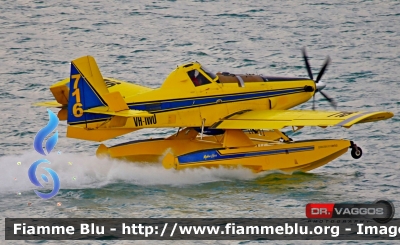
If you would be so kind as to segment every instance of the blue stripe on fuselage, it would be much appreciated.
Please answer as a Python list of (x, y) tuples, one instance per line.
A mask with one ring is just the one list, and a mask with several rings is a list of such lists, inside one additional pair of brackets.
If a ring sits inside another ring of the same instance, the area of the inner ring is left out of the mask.
[(204, 98), (200, 97), (188, 99), (180, 100), (158, 101), (132, 105), (129, 106), (130, 109), (141, 110), (153, 112), (159, 112), (178, 109), (181, 108), (196, 107), (205, 105), (210, 104), (215, 104), (217, 100), (221, 100), (221, 103), (232, 102), (243, 100), (257, 99), (261, 98), (270, 97), (300, 92), (304, 92), (304, 88), (290, 88), (292, 89), (269, 91), (265, 91), (234, 95), (221, 95), (213, 97), (206, 97)]
[(199, 162), (214, 161), (241, 158), (259, 156), (266, 155), (281, 154), (301, 151), (305, 151), (314, 150), (314, 146), (309, 146), (305, 147), (293, 148), (273, 150), (253, 152), (243, 153), (231, 154), (221, 155), (218, 150), (208, 150), (191, 153), (179, 156), (178, 157), (179, 164), (194, 164)]

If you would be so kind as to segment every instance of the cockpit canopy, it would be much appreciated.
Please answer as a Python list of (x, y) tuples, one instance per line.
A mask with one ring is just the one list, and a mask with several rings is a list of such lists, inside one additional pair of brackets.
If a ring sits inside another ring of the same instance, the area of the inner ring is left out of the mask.
[(238, 87), (245, 87), (247, 83), (260, 83), (276, 81), (287, 81), (310, 80), (306, 78), (290, 77), (283, 77), (265, 76), (253, 74), (234, 74), (227, 72), (218, 73), (216, 74), (207, 69), (206, 67), (197, 62), (192, 62), (179, 66), (173, 71), (170, 74), (166, 79), (161, 87), (174, 89), (178, 88), (182, 90), (190, 90), (196, 87), (205, 85), (218, 84), (237, 84)]
[(214, 73), (210, 71), (199, 63), (197, 62), (193, 62), (178, 66), (175, 70), (171, 72), (164, 82), (161, 88), (173, 88), (188, 89), (204, 85), (215, 83), (219, 83), (218, 76)]
[(195, 87), (204, 85), (209, 84), (218, 79), (217, 75), (210, 71), (200, 64), (198, 63), (191, 63), (184, 66), (185, 67), (189, 67), (193, 66), (192, 68), (194, 69), (187, 71), (187, 74)]

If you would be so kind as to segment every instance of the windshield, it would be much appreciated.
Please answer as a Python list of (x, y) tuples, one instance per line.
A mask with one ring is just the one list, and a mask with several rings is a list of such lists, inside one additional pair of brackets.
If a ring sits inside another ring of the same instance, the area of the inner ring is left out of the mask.
[(199, 86), (212, 83), (209, 80), (197, 70), (196, 69), (191, 71), (190, 72), (189, 70), (188, 75), (191, 79), (193, 83), (196, 87)]
[(205, 74), (206, 73), (212, 80), (215, 80), (216, 76), (217, 77), (213, 72), (209, 71), (206, 67), (202, 66), (201, 67), (201, 68)]

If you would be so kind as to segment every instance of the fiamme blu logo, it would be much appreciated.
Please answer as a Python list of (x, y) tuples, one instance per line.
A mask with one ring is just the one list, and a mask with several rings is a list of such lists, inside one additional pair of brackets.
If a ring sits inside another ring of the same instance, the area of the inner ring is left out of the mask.
[[(58, 139), (58, 130), (50, 137), (46, 140), (45, 147), (42, 147), (46, 137), (51, 134), (51, 132), (55, 130), (58, 125), (59, 121), (56, 115), (52, 111), (48, 109), (49, 118), (49, 122), (45, 127), (38, 131), (34, 139), (34, 149), (40, 154), (45, 156), (49, 154), (54, 148), (57, 143)], [(51, 192), (47, 193), (43, 193), (36, 190), (35, 189), (35, 193), (40, 197), (44, 199), (49, 199), (55, 196), (58, 192), (60, 188), (60, 183), (59, 178), (56, 172), (52, 169), (47, 167), (42, 168), (49, 173), (53, 181), (53, 188)], [(31, 182), (37, 187), (44, 188), (44, 187), (39, 181), (36, 176), (36, 171), (39, 165), (43, 163), (46, 164), (51, 164), (47, 159), (39, 159), (33, 163), (30, 167), (28, 171), (28, 175)], [(45, 174), (41, 174), (41, 179), (47, 183), (49, 180)]]

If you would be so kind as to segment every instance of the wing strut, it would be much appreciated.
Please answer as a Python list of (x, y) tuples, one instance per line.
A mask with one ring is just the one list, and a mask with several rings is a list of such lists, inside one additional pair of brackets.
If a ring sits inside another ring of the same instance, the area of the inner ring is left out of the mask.
[(199, 138), (203, 139), (204, 128), (205, 122), (206, 119), (204, 117), (202, 120), (201, 133), (201, 137)]

